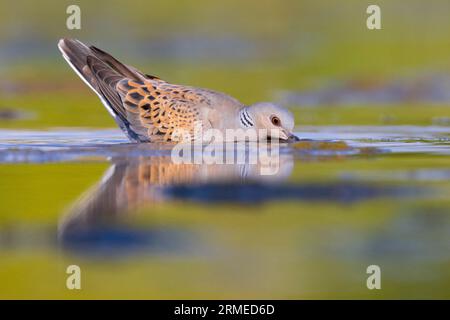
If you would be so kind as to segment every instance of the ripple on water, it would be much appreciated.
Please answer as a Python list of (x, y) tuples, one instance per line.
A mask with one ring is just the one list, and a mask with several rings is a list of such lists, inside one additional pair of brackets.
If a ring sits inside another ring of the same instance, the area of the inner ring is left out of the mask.
[[(158, 156), (170, 154), (170, 147), (159, 144), (131, 144), (119, 130), (92, 130), (80, 129), (78, 130), (24, 131), (16, 130), (0, 130), (0, 163), (36, 162), (40, 163), (45, 162), (70, 161), (94, 156), (106, 158), (121, 156)], [(308, 139), (314, 141), (326, 141), (344, 143), (349, 147), (345, 149), (335, 149), (323, 148), (315, 144), (297, 151), (298, 154), (316, 156), (341, 155), (352, 155), (361, 153), (361, 149), (368, 148), (376, 149), (383, 152), (400, 153), (417, 153), (450, 154), (450, 144), (449, 131), (448, 127), (431, 126), (427, 127), (407, 126), (353, 126), (325, 127), (315, 126), (299, 128), (297, 135), (303, 139)], [(282, 147), (290, 149), (290, 145)]]

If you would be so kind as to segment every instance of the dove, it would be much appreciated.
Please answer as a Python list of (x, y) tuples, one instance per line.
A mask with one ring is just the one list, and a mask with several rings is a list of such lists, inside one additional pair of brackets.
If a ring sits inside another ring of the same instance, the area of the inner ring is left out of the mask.
[[(213, 129), (224, 134), (228, 130), (254, 130), (258, 134), (241, 136), (246, 140), (257, 140), (270, 139), (291, 142), (300, 140), (292, 133), (294, 126), (294, 116), (287, 109), (270, 102), (261, 102), (247, 106), (227, 94), (207, 89), (190, 86), (169, 83), (155, 76), (143, 73), (132, 66), (123, 64), (109, 54), (93, 46), (88, 46), (75, 39), (64, 38), (59, 41), (58, 47), (66, 61), (81, 78), (98, 96), (118, 125), (132, 142), (168, 142), (180, 140), (180, 131), (189, 133), (188, 137), (194, 137), (196, 128), (200, 123), (202, 131)], [(240, 135), (233, 135), (233, 140), (241, 140)]]

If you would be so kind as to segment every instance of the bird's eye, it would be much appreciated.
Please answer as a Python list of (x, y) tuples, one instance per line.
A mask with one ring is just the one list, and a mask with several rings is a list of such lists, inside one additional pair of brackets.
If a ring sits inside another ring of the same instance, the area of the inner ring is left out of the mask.
[(281, 120), (276, 116), (272, 116), (271, 119), (272, 124), (276, 126), (280, 126), (281, 124)]

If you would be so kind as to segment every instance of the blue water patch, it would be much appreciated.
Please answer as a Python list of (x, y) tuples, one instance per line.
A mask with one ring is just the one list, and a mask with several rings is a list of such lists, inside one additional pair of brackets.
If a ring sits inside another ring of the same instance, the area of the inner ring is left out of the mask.
[(188, 185), (179, 185), (169, 186), (164, 189), (164, 193), (168, 198), (188, 201), (208, 203), (234, 203), (257, 204), (278, 200), (321, 201), (328, 201), (344, 203), (352, 203), (366, 200), (374, 198), (389, 197), (410, 197), (419, 195), (424, 191), (416, 187), (379, 186), (375, 185), (354, 183), (308, 184), (268, 184), (256, 183), (236, 184), (206, 183), (208, 184)]
[(180, 230), (172, 228), (138, 228), (116, 225), (95, 225), (88, 228), (75, 228), (64, 232), (59, 235), (58, 244), (64, 249), (76, 253), (93, 257), (118, 257), (122, 258), (134, 254), (150, 254), (175, 255), (184, 253), (192, 247), (192, 236), (185, 230)]

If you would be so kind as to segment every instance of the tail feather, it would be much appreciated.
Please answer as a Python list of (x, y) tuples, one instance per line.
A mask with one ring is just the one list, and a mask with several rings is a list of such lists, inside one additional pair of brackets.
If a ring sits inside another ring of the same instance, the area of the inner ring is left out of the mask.
[(89, 49), (95, 54), (95, 56), (115, 70), (117, 72), (127, 78), (132, 79), (138, 81), (144, 81), (146, 77), (140, 72), (136, 69), (130, 66), (125, 65), (113, 57), (109, 54), (100, 49), (90, 45)]
[(95, 47), (89, 47), (77, 40), (73, 39), (61, 39), (57, 45), (64, 58), (85, 83), (97, 94), (109, 112), (121, 128), (132, 141), (148, 141), (148, 138), (139, 134), (131, 128), (130, 123), (120, 97), (116, 90), (116, 83), (123, 79), (132, 79), (138, 81), (144, 81), (146, 76), (132, 67), (123, 64), (107, 53)]
[(66, 61), (72, 68), (80, 77), (92, 90), (98, 94), (98, 86), (87, 64), (87, 58), (91, 53), (90, 49), (82, 43), (77, 40), (67, 39), (61, 39), (58, 44), (58, 47)]

